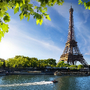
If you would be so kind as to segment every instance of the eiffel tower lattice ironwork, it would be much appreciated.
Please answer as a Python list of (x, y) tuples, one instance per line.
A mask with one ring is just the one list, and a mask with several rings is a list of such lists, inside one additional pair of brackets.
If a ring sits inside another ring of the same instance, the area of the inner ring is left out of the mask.
[(75, 35), (73, 25), (74, 27), (73, 22), (73, 10), (72, 5), (69, 11), (70, 15), (69, 24), (69, 28), (68, 37), (64, 51), (60, 58), (59, 62), (63, 60), (64, 61), (68, 63), (69, 64), (74, 64), (72, 65), (76, 64), (77, 60), (78, 61), (83, 65), (87, 65), (87, 63), (83, 57), (83, 55), (81, 54), (77, 45), (77, 43), (75, 39)]

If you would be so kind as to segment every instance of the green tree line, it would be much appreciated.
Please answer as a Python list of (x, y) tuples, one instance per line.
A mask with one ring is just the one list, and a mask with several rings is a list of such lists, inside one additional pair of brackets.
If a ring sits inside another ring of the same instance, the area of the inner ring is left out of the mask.
[(68, 67), (72, 69), (80, 69), (85, 67), (82, 65), (72, 65), (64, 63), (64, 61), (60, 61), (62, 62), (57, 63), (56, 67)]
[(31, 58), (23, 56), (15, 56), (14, 58), (10, 58), (6, 60), (5, 61), (5, 66), (9, 68), (18, 68), (31, 67), (39, 67), (40, 68), (48, 66), (55, 67), (56, 65), (56, 60), (54, 59), (48, 58), (50, 59), (43, 59), (39, 60), (36, 58)]
[(4, 62), (0, 60), (0, 67), (2, 67), (4, 63)]
[(47, 59), (39, 59), (38, 61), (38, 59), (34, 57), (32, 58), (18, 55), (18, 56), (13, 57), (15, 58), (10, 58), (6, 60), (0, 60), (0, 68), (4, 67), (2, 68), (6, 67), (7, 68), (20, 68), (33, 67), (34, 68), (35, 67), (39, 68), (43, 68), (47, 66), (56, 67), (68, 67), (72, 69), (77, 69), (84, 68), (84, 66), (82, 65), (72, 65), (65, 63), (63, 62), (65, 61), (62, 61), (58, 63), (56, 63), (56, 60), (51, 58)]

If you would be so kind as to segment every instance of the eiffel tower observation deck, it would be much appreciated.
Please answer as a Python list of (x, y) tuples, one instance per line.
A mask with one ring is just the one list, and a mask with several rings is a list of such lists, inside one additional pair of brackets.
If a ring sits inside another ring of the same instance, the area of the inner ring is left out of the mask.
[(69, 22), (69, 27), (68, 36), (65, 48), (62, 55), (61, 56), (59, 62), (62, 61), (66, 62), (67, 63), (72, 65), (73, 63), (73, 65), (77, 63), (78, 60), (81, 64), (86, 66), (87, 65), (88, 65), (84, 58), (83, 57), (83, 56), (80, 52), (76, 41), (75, 38), (74, 30), (73, 25), (74, 27), (73, 22), (73, 11), (74, 11), (72, 7), (72, 5), (69, 11), (70, 15)]

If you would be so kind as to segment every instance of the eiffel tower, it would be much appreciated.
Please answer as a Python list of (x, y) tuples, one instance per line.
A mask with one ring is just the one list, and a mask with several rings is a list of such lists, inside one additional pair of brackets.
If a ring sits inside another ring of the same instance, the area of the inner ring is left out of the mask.
[(77, 45), (77, 43), (75, 39), (74, 29), (73, 26), (74, 26), (73, 23), (73, 10), (72, 5), (69, 11), (70, 15), (69, 22), (69, 29), (68, 36), (65, 48), (63, 53), (60, 58), (59, 62), (62, 61), (66, 62), (67, 63), (73, 65), (71, 64), (75, 65), (78, 60), (82, 65), (87, 66), (88, 65), (84, 58), (83, 59), (83, 55), (81, 54)]

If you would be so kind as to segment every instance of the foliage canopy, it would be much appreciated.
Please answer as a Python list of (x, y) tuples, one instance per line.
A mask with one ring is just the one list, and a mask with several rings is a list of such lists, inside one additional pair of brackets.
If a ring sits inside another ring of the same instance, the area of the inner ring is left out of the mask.
[[(1, 38), (5, 36), (3, 35), (9, 31), (9, 27), (8, 24), (5, 23), (8, 23), (10, 21), (10, 17), (8, 13), (7, 12), (8, 9), (12, 9), (14, 10), (14, 14), (17, 14), (15, 13), (20, 12), (19, 16), (21, 21), (24, 17), (28, 19), (26, 20), (29, 21), (31, 15), (32, 16), (33, 16), (34, 19), (36, 19), (36, 24), (40, 24), (40, 26), (43, 22), (44, 17), (45, 18), (51, 21), (51, 20), (48, 14), (47, 13), (47, 7), (50, 6), (54, 6), (55, 4), (60, 5), (62, 5), (64, 2), (64, 0), (0, 0), (0, 40), (1, 42)], [(86, 0), (78, 0), (78, 4), (81, 4), (85, 6), (85, 8), (90, 10), (90, 1)]]
[(14, 58), (10, 58), (7, 60), (5, 60), (5, 66), (11, 68), (18, 68), (31, 67), (39, 67), (40, 68), (48, 66), (55, 67), (56, 65), (56, 60), (54, 59), (44, 59), (38, 60), (38, 59), (34, 57), (35, 58), (31, 58), (23, 56), (15, 56)]
[(71, 65), (64, 63), (64, 61), (62, 61), (58, 63), (56, 67), (69, 67)]

